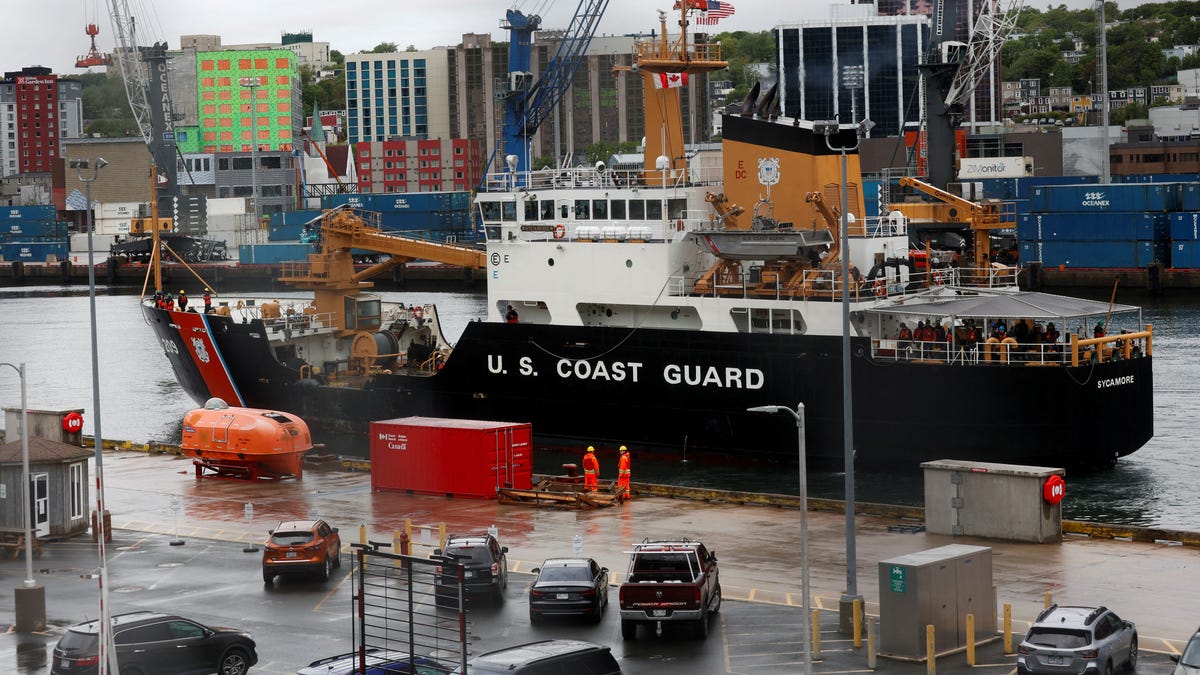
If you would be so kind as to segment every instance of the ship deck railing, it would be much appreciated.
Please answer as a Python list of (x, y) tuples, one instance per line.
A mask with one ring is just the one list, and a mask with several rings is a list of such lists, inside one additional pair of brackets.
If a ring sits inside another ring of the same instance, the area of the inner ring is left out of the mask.
[(1012, 338), (1003, 339), (991, 338), (982, 343), (966, 344), (952, 340), (941, 342), (888, 338), (872, 340), (872, 358), (884, 361), (897, 361), (949, 365), (980, 366), (1076, 366), (1148, 357), (1153, 354), (1152, 326), (1148, 325), (1145, 331), (1124, 333), (1097, 338), (1085, 338), (1072, 334), (1064, 342), (1018, 342)]
[(520, 172), (491, 172), (486, 175), (481, 189), (481, 193), (501, 193), (522, 190), (576, 189), (587, 188), (628, 188), (683, 187), (689, 185), (717, 185), (722, 183), (722, 168), (705, 162), (694, 162), (684, 171), (666, 171), (647, 170), (642, 167), (618, 168), (573, 167)]
[(279, 316), (264, 317), (262, 307), (253, 300), (239, 301), (230, 309), (230, 318), (237, 323), (249, 323), (255, 320), (261, 320), (268, 331), (268, 339), (281, 341), (297, 335), (334, 333), (336, 329), (333, 312), (315, 312), (306, 310), (311, 308), (306, 301), (293, 303), (283, 302), (279, 304)]
[[(675, 275), (670, 278), (666, 291), (671, 296), (694, 296), (751, 299), (841, 301), (843, 285), (840, 264), (824, 270), (805, 266), (751, 265), (747, 267), (737, 264), (723, 263), (702, 273), (694, 275)], [(999, 266), (979, 269), (965, 268), (944, 268), (910, 273), (903, 277), (883, 277), (869, 278), (852, 266), (848, 291), (851, 302), (880, 302), (908, 296), (936, 288), (945, 288), (969, 290), (986, 289), (998, 290), (1016, 288), (1018, 268)]]

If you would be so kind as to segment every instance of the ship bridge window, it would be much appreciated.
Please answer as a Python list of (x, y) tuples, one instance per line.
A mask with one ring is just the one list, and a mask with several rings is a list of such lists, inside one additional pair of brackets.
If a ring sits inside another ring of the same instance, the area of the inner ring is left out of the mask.
[(610, 203), (610, 210), (612, 219), (621, 220), (627, 219), (626, 203), (624, 200), (612, 200)]
[(679, 199), (671, 199), (667, 202), (669, 218), (671, 220), (683, 219), (687, 206), (687, 199), (677, 198)]
[(645, 219), (645, 202), (642, 200), (629, 200), (628, 204), (629, 208), (629, 220), (641, 220)]
[(356, 330), (377, 330), (381, 325), (381, 300), (377, 297), (361, 296), (345, 298), (345, 321), (347, 329)]
[(648, 220), (661, 220), (663, 216), (663, 202), (658, 200), (647, 200), (645, 203), (645, 208), (646, 212), (645, 217)]
[(594, 219), (599, 220), (603, 220), (608, 218), (608, 204), (607, 200), (592, 200), (592, 214)]
[(507, 222), (517, 222), (516, 209), (516, 202), (503, 202), (501, 205), (501, 220)]
[(483, 220), (489, 222), (500, 221), (500, 202), (485, 201), (480, 203), (480, 211)]
[(574, 216), (575, 220), (590, 220), (590, 200), (576, 200), (574, 206)]
[(523, 207), (523, 217), (525, 222), (529, 222), (538, 220), (538, 205), (536, 201), (525, 201)]
[(539, 204), (540, 209), (539, 214), (539, 220), (554, 220), (554, 200), (541, 200)]
[(730, 309), (731, 317), (738, 331), (744, 333), (797, 334), (803, 334), (807, 332), (807, 327), (800, 311), (783, 308), (747, 308), (741, 307)]

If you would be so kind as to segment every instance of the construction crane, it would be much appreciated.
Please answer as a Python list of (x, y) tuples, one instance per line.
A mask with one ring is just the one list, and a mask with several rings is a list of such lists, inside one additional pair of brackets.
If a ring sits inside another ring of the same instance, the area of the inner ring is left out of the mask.
[(495, 95), (504, 101), (505, 109), (502, 143), (489, 161), (489, 167), (497, 155), (502, 153), (509, 170), (514, 173), (516, 184), (524, 185), (523, 175), (529, 168), (529, 141), (566, 93), (583, 58), (609, 0), (580, 0), (578, 7), (553, 56), (539, 79), (534, 83), (531, 68), (532, 35), (542, 24), (539, 15), (527, 15), (516, 9), (509, 9), (501, 26), (510, 31), (509, 64), (509, 79)]
[[(967, 44), (954, 39), (959, 0), (935, 0), (932, 16), (933, 22), (929, 51), (923, 64), (919, 66), (925, 80), (925, 142), (929, 183), (943, 190), (954, 178), (955, 130), (961, 123), (966, 105), (985, 73), (994, 66), (1000, 47), (1015, 25), (1024, 0), (985, 0), (974, 23)], [(962, 3), (969, 7), (974, 3)]]
[(77, 58), (76, 63), (76, 68), (87, 68), (97, 66), (107, 66), (112, 64), (111, 58), (107, 55), (102, 54), (98, 49), (96, 45), (96, 37), (99, 33), (99, 27), (94, 23), (88, 23), (85, 29), (85, 34), (90, 37), (91, 44), (88, 53)]
[(130, 12), (128, 0), (110, 0), (108, 6), (116, 40), (115, 60), (120, 69), (129, 103), (140, 132), (148, 146), (159, 175), (159, 192), (171, 195), (177, 194), (177, 165), (173, 108), (168, 85), (167, 46), (166, 42), (157, 42), (147, 47), (139, 45), (136, 20)]

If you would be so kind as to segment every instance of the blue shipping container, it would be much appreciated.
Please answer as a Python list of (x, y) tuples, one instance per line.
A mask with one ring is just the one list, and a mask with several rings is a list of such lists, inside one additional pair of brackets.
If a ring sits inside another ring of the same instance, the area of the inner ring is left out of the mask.
[(1162, 239), (1166, 231), (1166, 213), (1037, 213), (1018, 216), (1018, 236), (1022, 238), (1065, 241), (1123, 241)]
[(1136, 213), (1169, 211), (1178, 210), (1179, 184), (1091, 184), (1071, 186), (1042, 186), (1034, 188), (1031, 194), (1031, 212), (1055, 212), (1059, 213), (1132, 212)]
[(1022, 267), (1030, 262), (1041, 262), (1041, 246), (1039, 241), (1035, 240), (1026, 240), (1018, 242), (1018, 255), (1019, 263)]
[(1157, 261), (1165, 263), (1166, 250), (1161, 247), (1156, 248), (1154, 241), (1069, 242), (1065, 241), (1041, 241), (1040, 246), (1042, 264), (1047, 267), (1082, 268), (1140, 268)]
[(58, 261), (67, 260), (69, 249), (68, 241), (58, 241), (54, 242), (17, 242), (0, 244), (0, 254), (6, 262), (18, 260), (32, 262), (46, 262), (48, 256), (55, 256)]
[(434, 212), (448, 210), (462, 210), (470, 208), (470, 195), (466, 192), (429, 192), (376, 194), (364, 193), (330, 195), (322, 198), (322, 207), (328, 209), (347, 204), (353, 208), (382, 212), (403, 211)]
[(37, 221), (52, 221), (56, 219), (56, 211), (54, 206), (50, 205), (44, 206), (18, 206), (0, 207), (0, 220)]
[(0, 222), (0, 234), (7, 234), (22, 237), (35, 237), (61, 239), (66, 236), (67, 224), (56, 220), (47, 220), (43, 221), (33, 220), (9, 220)]
[(1171, 244), (1171, 266), (1175, 268), (1184, 269), (1200, 269), (1200, 241), (1176, 241)]
[(322, 214), (321, 210), (301, 210), (297, 211), (277, 212), (271, 214), (271, 227), (273, 228), (282, 226), (300, 224), (300, 225), (314, 221), (318, 223)]
[(1185, 211), (1200, 211), (1200, 185), (1193, 183), (1188, 183), (1180, 186), (1180, 197), (1179, 209)]
[(1024, 177), (1015, 179), (1015, 197), (1019, 199), (1029, 199), (1034, 188), (1041, 186), (1074, 185), (1093, 183), (1097, 181), (1097, 176), (1038, 176), (1034, 177)]
[(290, 224), (286, 225), (273, 226), (268, 235), (269, 241), (273, 242), (282, 241), (293, 242), (299, 240), (301, 234), (305, 226), (300, 224)]
[(314, 252), (313, 246), (296, 242), (280, 242), (263, 244), (243, 245), (239, 246), (239, 263), (244, 264), (277, 264), (289, 261), (307, 261), (307, 255)]
[(1189, 212), (1184, 211), (1169, 214), (1169, 238), (1174, 241), (1183, 240), (1195, 240), (1200, 239), (1200, 211), (1195, 211)]

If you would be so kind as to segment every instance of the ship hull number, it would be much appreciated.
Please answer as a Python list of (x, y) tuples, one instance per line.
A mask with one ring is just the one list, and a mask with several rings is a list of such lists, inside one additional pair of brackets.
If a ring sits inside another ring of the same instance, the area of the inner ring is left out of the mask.
[[(763, 371), (755, 368), (724, 367), (668, 363), (652, 374), (668, 385), (678, 386), (757, 390), (764, 386), (765, 378)], [(552, 369), (553, 376), (563, 380), (637, 383), (645, 381), (650, 376), (650, 371), (640, 362), (573, 359), (556, 359)], [(516, 374), (528, 377), (540, 376), (532, 357), (524, 356), (517, 359)], [(509, 374), (504, 355), (487, 355), (487, 366), (490, 373), (500, 375)]]

